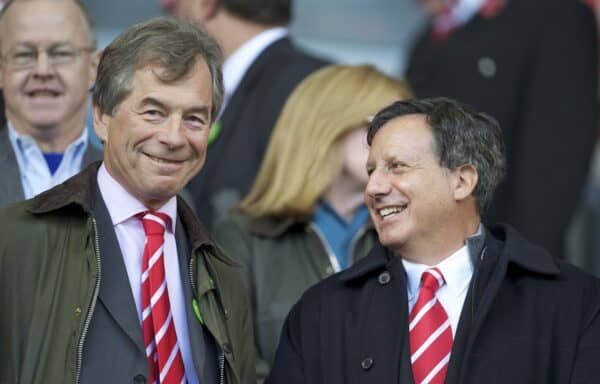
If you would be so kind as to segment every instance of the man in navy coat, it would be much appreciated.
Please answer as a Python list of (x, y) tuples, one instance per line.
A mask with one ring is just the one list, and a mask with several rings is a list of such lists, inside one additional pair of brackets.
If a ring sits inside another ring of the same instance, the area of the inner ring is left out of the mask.
[(193, 195), (198, 215), (210, 228), (227, 216), (230, 208), (248, 193), (254, 180), (270, 138), (271, 131), (288, 96), (305, 77), (327, 63), (298, 49), (289, 38), (287, 26), (292, 17), (292, 0), (286, 0), (162, 0), (177, 17), (188, 19), (201, 26), (218, 41), (223, 49), (225, 60), (223, 67), (224, 103), (219, 117), (212, 129), (206, 163), (203, 169), (188, 185), (188, 189)]
[(366, 258), (349, 269), (325, 280), (308, 290), (287, 317), (268, 384), (451, 383), (461, 384), (500, 383), (525, 384), (600, 383), (600, 281), (551, 256), (543, 249), (530, 243), (510, 226), (484, 226), (480, 220), (505, 172), (504, 146), (500, 127), (493, 118), (449, 99), (440, 98), (397, 102), (380, 111), (371, 123), (368, 136), (370, 153), (366, 168), (369, 176), (365, 199), (380, 241)]

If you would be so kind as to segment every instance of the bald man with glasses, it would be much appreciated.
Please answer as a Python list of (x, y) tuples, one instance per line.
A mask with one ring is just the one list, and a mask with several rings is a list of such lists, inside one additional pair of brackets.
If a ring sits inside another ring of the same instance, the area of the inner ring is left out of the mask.
[(101, 152), (91, 145), (85, 123), (88, 94), (95, 81), (97, 61), (96, 48), (91, 19), (87, 11), (79, 0), (12, 0), (6, 2), (0, 14), (0, 84), (5, 98), (5, 111), (7, 122), (0, 127), (0, 177), (4, 180), (0, 184), (0, 206), (35, 196), (74, 175), (91, 162), (101, 159)]

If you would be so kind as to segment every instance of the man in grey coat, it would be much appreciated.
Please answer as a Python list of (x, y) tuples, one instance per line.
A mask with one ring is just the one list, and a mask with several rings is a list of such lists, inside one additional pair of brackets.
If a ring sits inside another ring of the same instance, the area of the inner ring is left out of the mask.
[(97, 58), (91, 19), (81, 1), (11, 0), (6, 3), (0, 15), (0, 86), (4, 94), (7, 122), (0, 127), (0, 206), (34, 196), (60, 183), (77, 173), (90, 162), (101, 159), (101, 152), (91, 145), (85, 125), (88, 93), (95, 81)]

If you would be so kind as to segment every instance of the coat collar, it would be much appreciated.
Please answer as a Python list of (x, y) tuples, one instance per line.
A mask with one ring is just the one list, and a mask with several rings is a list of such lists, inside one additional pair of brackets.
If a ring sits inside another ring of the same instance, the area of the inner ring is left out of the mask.
[[(530, 243), (521, 236), (515, 229), (508, 225), (499, 225), (488, 228), (488, 232), (485, 237), (484, 254), (489, 252), (496, 253), (498, 257), (518, 266), (532, 273), (553, 276), (559, 275), (560, 271), (556, 262), (549, 254), (549, 253), (540, 247)], [(359, 261), (352, 267), (340, 273), (339, 278), (344, 282), (350, 282), (361, 279), (375, 272), (387, 267), (395, 256), (392, 252), (377, 242), (373, 249), (369, 252), (368, 256)]]
[[(308, 216), (301, 217), (295, 216), (276, 217), (272, 216), (259, 217), (255, 218), (247, 216), (248, 217), (247, 225), (250, 232), (255, 235), (273, 238), (281, 236), (292, 228), (296, 226), (304, 228), (309, 224), (310, 220)], [(367, 229), (373, 229), (374, 227), (372, 222), (369, 219), (366, 224)]]
[(308, 221), (307, 217), (284, 216), (280, 217), (270, 216), (266, 216), (262, 217), (248, 217), (248, 227), (250, 232), (256, 235), (261, 236), (274, 238), (280, 236), (286, 232), (291, 228), (298, 225), (303, 227), (307, 225)]
[[(42, 214), (47, 213), (61, 209), (74, 204), (84, 210), (87, 214), (92, 215), (92, 203), (94, 195), (94, 187), (97, 182), (96, 178), (98, 169), (101, 163), (99, 161), (91, 164), (81, 172), (59, 185), (51, 189), (40, 194), (31, 200), (29, 211), (34, 214)], [(193, 211), (179, 195), (177, 198), (178, 214), (187, 233), (190, 243), (193, 252), (202, 247), (216, 248), (208, 232), (205, 228), (197, 219)], [(231, 265), (237, 265), (234, 261), (230, 259), (221, 252), (211, 252), (224, 262)]]
[(344, 282), (349, 282), (360, 279), (384, 268), (391, 262), (392, 262), (395, 255), (385, 247), (378, 242), (377, 241), (373, 249), (369, 252), (368, 256), (361, 259), (350, 268), (340, 273), (339, 278)]

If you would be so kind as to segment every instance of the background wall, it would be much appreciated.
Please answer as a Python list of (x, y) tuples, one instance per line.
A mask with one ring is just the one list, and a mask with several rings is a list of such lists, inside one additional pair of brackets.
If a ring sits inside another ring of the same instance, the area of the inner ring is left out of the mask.
[[(418, 0), (294, 0), (295, 19), (291, 27), (291, 33), (300, 45), (323, 56), (342, 63), (371, 63), (388, 74), (401, 77), (404, 71), (407, 56), (411, 42), (424, 21), (424, 15), (418, 7)], [(131, 24), (163, 14), (156, 0), (84, 0), (93, 16), (96, 23), (100, 47), (104, 47), (123, 29)]]

